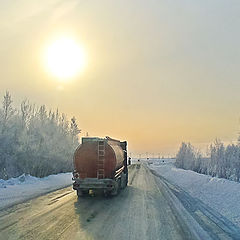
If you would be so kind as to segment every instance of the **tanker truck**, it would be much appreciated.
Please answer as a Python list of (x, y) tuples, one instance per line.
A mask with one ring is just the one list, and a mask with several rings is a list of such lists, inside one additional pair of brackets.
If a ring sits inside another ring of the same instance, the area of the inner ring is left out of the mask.
[(127, 141), (122, 141), (116, 140), (109, 137), (102, 138), (94, 137), (83, 137), (82, 142), (75, 151), (73, 159), (74, 165), (73, 178), (73, 189), (77, 191), (78, 198), (79, 197), (89, 194), (89, 190), (96, 191), (103, 191), (105, 195), (117, 195), (120, 189), (126, 188), (128, 181), (127, 154)]

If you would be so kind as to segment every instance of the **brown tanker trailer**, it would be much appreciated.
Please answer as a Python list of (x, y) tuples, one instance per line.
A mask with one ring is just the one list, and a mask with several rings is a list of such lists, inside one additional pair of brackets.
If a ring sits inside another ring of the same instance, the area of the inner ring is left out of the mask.
[(88, 194), (89, 190), (103, 190), (106, 195), (117, 195), (120, 189), (126, 187), (128, 182), (127, 155), (127, 141), (120, 142), (119, 140), (112, 139), (108, 137), (104, 138), (88, 137), (82, 137), (82, 143), (76, 150), (74, 154), (73, 189), (77, 191), (77, 195), (81, 196), (85, 194)]

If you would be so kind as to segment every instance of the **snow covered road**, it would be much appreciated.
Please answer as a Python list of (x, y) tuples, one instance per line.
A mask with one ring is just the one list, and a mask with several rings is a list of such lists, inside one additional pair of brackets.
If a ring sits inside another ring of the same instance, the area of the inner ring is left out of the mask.
[(217, 214), (206, 206), (186, 194), (179, 188), (171, 184), (154, 172), (154, 175), (145, 164), (135, 164), (129, 167), (129, 186), (120, 193), (117, 197), (111, 198), (105, 198), (101, 196), (90, 196), (78, 200), (75, 192), (72, 191), (71, 187), (65, 188), (14, 206), (0, 212), (0, 238), (5, 240), (10, 239), (114, 239), (118, 240), (133, 239), (139, 240), (152, 239), (175, 240), (182, 239), (186, 240), (203, 239), (238, 239), (239, 229), (230, 222), (225, 221), (222, 216)]

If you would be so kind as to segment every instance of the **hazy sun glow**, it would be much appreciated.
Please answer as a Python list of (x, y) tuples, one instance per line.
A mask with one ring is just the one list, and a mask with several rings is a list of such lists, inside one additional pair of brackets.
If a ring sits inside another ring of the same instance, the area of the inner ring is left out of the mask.
[(86, 62), (84, 51), (74, 40), (70, 38), (63, 37), (56, 40), (49, 45), (46, 50), (45, 59), (45, 63), (47, 68), (49, 72), (60, 80), (62, 81), (66, 81), (74, 77), (84, 69)]

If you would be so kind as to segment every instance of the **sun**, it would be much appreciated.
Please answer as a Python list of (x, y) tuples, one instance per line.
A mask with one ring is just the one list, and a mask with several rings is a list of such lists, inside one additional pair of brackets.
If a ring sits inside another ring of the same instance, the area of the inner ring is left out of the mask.
[(60, 37), (62, 38), (57, 39), (50, 44), (46, 49), (45, 54), (45, 60), (44, 60), (47, 70), (54, 76), (61, 81), (67, 81), (73, 78), (78, 74), (83, 71), (86, 64), (86, 59), (84, 50), (77, 42), (70, 38), (64, 37)]

